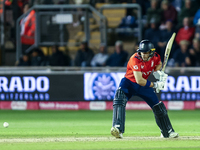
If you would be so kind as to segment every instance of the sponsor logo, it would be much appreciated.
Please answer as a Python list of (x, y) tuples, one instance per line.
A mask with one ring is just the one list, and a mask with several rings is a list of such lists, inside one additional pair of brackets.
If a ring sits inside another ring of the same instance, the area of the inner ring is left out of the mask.
[(174, 92), (200, 92), (200, 76), (193, 76), (187, 77), (189, 76), (179, 76), (177, 79), (177, 80), (172, 76), (168, 76), (167, 81), (166, 79), (165, 87), (163, 91), (164, 92), (171, 92), (169, 91)]
[(17, 100), (15, 101), (20, 100), (25, 100), (29, 101), (28, 100), (32, 101), (37, 100), (48, 100), (50, 99), (50, 95), (47, 93), (38, 93), (40, 94), (36, 93), (4, 93), (0, 94), (0, 100)]
[(143, 67), (145, 66), (141, 65), (141, 69), (145, 68)]
[(78, 103), (74, 103), (64, 102), (59, 103), (57, 102), (39, 102), (39, 107), (42, 109), (55, 109), (62, 110), (60, 109), (65, 110), (78, 110), (79, 108), (79, 107)]
[[(114, 98), (114, 94), (121, 80), (124, 76), (125, 73), (100, 73), (102, 74), (96, 73), (85, 73), (84, 76), (84, 99), (87, 100), (111, 100)], [(200, 100), (200, 76), (179, 76), (176, 78), (172, 76), (168, 76), (168, 77), (165, 84), (164, 90), (161, 90), (161, 93), (159, 94), (160, 100)], [(151, 71), (147, 72), (142, 72), (144, 76), (145, 75), (150, 75)], [(115, 90), (110, 90), (113, 88)], [(112, 84), (109, 83), (114, 83)], [(105, 85), (110, 85), (108, 86)]]
[(16, 110), (26, 110), (27, 108), (27, 102), (25, 101), (21, 101), (15, 102), (17, 101), (12, 101), (11, 104), (11, 109)]
[(138, 109), (147, 110), (151, 109), (148, 104), (145, 103), (147, 102), (127, 102), (126, 109)]
[(85, 73), (84, 76), (84, 99), (87, 100), (111, 100), (114, 98), (115, 92), (117, 88), (122, 77), (124, 77), (124, 73)]
[(34, 91), (43, 92), (47, 92), (49, 89), (49, 80), (48, 78), (44, 76), (40, 76), (36, 78), (31, 76), (26, 76), (22, 77), (16, 76), (11, 77), (10, 81), (9, 82), (7, 77), (0, 76), (0, 92), (36, 92)]
[(58, 109), (68, 109), (66, 110), (70, 109), (74, 110), (78, 110), (79, 108), (78, 104), (74, 104), (64, 103), (56, 103), (55, 108)]
[(16, 76), (12, 76), (10, 79), (4, 76), (0, 76), (0, 92), (1, 92), (0, 96), (0, 100), (49, 100), (50, 97), (48, 93), (45, 93), (49, 91), (50, 86), (50, 82), (48, 78), (49, 77), (43, 76), (34, 77), (32, 76), (22, 76), (24, 77)]
[(113, 99), (114, 93), (115, 93), (116, 85), (116, 84), (113, 78), (108, 74), (100, 74), (94, 79), (93, 86), (93, 93), (96, 99)]
[(198, 93), (175, 93), (177, 92), (173, 93), (163, 93), (165, 92), (161, 93), (161, 100), (195, 100), (200, 99), (200, 94)]
[(152, 71), (148, 71), (146, 72), (142, 72), (142, 74), (146, 75), (150, 75)]
[(46, 102), (48, 103), (39, 102), (39, 107), (43, 109), (51, 109), (55, 107), (55, 103), (53, 102)]
[(176, 80), (176, 78), (172, 76), (168, 76), (168, 77), (165, 84), (164, 91), (163, 89), (161, 95), (161, 100), (195, 100), (200, 99), (200, 76), (178, 76)]
[(137, 70), (138, 68), (138, 66), (136, 65), (132, 67)]
[(199, 109), (200, 107), (200, 101), (198, 100), (197, 102), (196, 100), (195, 107)]
[(90, 110), (105, 110), (106, 108), (106, 102), (105, 101), (99, 102), (95, 102), (94, 101), (90, 102), (90, 106), (89, 104)]
[(154, 61), (151, 62), (151, 67), (155, 66), (154, 65)]
[(171, 110), (183, 110), (184, 106), (184, 102), (182, 101), (169, 101), (168, 104), (168, 109)]

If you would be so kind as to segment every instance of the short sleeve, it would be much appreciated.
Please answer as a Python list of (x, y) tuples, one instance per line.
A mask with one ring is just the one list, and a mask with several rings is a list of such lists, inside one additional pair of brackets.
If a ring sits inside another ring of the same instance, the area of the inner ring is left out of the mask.
[(154, 58), (155, 56), (154, 61), (155, 59), (155, 64), (154, 71), (156, 68), (156, 66), (160, 64), (161, 60), (160, 55), (156, 53), (155, 54)]
[(133, 56), (132, 56), (129, 61), (128, 63), (129, 67), (133, 70), (131, 71), (141, 71), (140, 62), (138, 59)]

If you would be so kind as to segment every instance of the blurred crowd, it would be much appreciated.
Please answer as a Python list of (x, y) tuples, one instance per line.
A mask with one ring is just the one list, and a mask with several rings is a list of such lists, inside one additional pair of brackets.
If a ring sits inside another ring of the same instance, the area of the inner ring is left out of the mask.
[(144, 36), (145, 39), (149, 39), (154, 45), (157, 51), (161, 56), (162, 62), (164, 54), (166, 45), (168, 41), (174, 32), (178, 33), (177, 34), (172, 49), (168, 66), (188, 67), (189, 66), (200, 66), (200, 8), (200, 1), (194, 0), (186, 0), (182, 1), (178, 0), (171, 1), (167, 0), (160, 1), (156, 0), (151, 0), (151, 4), (150, 8), (148, 8), (146, 16), (147, 16), (147, 22), (145, 27)]
[(123, 49), (123, 42), (121, 41), (116, 41), (115, 46), (115, 51), (114, 53), (109, 55), (107, 52), (106, 45), (102, 43), (100, 46), (99, 51), (98, 53), (94, 54), (93, 50), (91, 50), (88, 46), (88, 42), (84, 40), (81, 44), (80, 48), (77, 52), (75, 56), (74, 60), (71, 59), (69, 53), (65, 53), (59, 50), (59, 46), (57, 45), (51, 47), (52, 49), (52, 55), (48, 56), (45, 56), (40, 48), (35, 48), (29, 53), (28, 54), (24, 53), (22, 57), (20, 59), (16, 64), (18, 66), (76, 66), (87, 67), (91, 66), (96, 67), (108, 66), (115, 67), (120, 66), (122, 67), (126, 65), (128, 57), (128, 53)]
[[(17, 0), (19, 1), (6, 0), (6, 6), (12, 8), (13, 10), (15, 20), (22, 14), (27, 12), (30, 7), (35, 4), (89, 4), (95, 7), (96, 3), (108, 3), (112, 4), (121, 3), (137, 3), (141, 6), (142, 10), (143, 38), (151, 41), (154, 45), (157, 51), (161, 56), (162, 62), (166, 45), (172, 34), (175, 32), (177, 33), (172, 49), (168, 65), (173, 67), (176, 66), (182, 67), (195, 66), (200, 66), (200, 0)], [(30, 53), (24, 53), (30, 46), (34, 44), (35, 24), (35, 13), (33, 9), (29, 14), (22, 19), (20, 23), (21, 29), (21, 38), (23, 55), (16, 64), (19, 66), (44, 66), (48, 65), (55, 66), (91, 66), (95, 67), (102, 66), (125, 66), (128, 60), (130, 55), (123, 47), (123, 42), (118, 39), (115, 43), (115, 51), (111, 55), (107, 50), (108, 46), (104, 43), (99, 44), (99, 52), (95, 53), (88, 45), (88, 41), (82, 41), (80, 48), (77, 52), (74, 59), (71, 58), (68, 51), (66, 53), (59, 51), (59, 45), (55, 45), (51, 47), (53, 53), (49, 56), (45, 56), (40, 48), (34, 48)], [(118, 26), (119, 28), (126, 25), (132, 28), (136, 27), (137, 25), (130, 26), (131, 18), (132, 15), (137, 21), (137, 17), (134, 15), (135, 11), (134, 9), (127, 9), (127, 15)], [(134, 53), (137, 49), (138, 43), (141, 41), (137, 41), (132, 51)], [(18, 7), (10, 7), (15, 4)]]

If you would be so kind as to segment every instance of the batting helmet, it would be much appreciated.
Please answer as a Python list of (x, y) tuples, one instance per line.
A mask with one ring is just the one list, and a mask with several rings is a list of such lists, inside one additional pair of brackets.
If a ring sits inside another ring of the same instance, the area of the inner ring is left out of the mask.
[(137, 51), (138, 52), (149, 52), (150, 50), (150, 55), (148, 56), (152, 57), (154, 55), (155, 49), (153, 44), (148, 40), (142, 40), (139, 45), (139, 47)]

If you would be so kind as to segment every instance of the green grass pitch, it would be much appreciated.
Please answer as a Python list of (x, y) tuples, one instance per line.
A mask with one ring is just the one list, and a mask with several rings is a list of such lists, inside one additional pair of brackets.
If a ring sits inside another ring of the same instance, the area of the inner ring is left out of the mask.
[[(48, 110), (32, 111), (0, 110), (0, 150), (58, 150), (81, 149), (79, 150), (89, 149), (93, 150), (100, 149), (108, 150), (121, 149), (154, 150), (183, 150), (200, 149), (200, 110), (190, 111), (168, 111), (174, 129), (179, 133), (180, 137), (177, 139), (168, 139), (160, 138), (160, 132), (155, 122), (152, 111), (126, 111), (126, 127), (123, 139), (116, 139), (110, 135), (110, 130), (112, 123), (112, 111), (52, 111)], [(9, 122), (9, 128), (3, 128), (3, 122)]]

